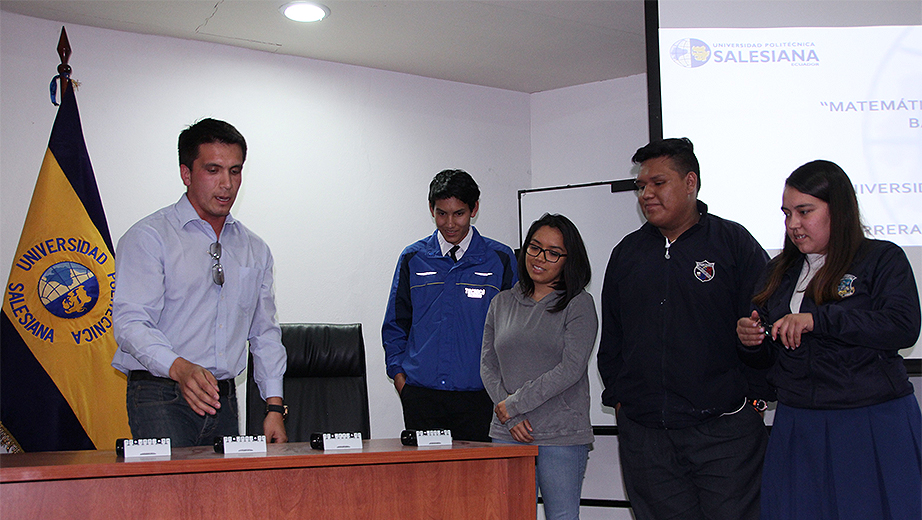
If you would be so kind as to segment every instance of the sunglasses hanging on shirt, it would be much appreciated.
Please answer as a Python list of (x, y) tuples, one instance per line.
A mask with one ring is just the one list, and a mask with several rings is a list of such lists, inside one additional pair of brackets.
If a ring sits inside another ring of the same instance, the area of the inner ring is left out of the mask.
[(212, 275), (214, 283), (220, 286), (223, 286), (224, 280), (224, 274), (223, 267), (220, 261), (222, 250), (221, 244), (219, 242), (215, 242), (210, 245), (209, 252), (215, 262), (212, 268)]

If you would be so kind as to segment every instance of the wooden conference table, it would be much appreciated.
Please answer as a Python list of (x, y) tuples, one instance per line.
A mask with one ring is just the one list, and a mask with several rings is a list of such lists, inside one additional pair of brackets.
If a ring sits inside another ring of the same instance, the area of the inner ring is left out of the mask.
[(175, 448), (169, 460), (125, 461), (116, 457), (115, 451), (75, 451), (0, 455), (0, 519), (65, 519), (181, 518), (236, 519), (316, 518), (333, 519), (532, 519), (536, 517), (534, 465), (538, 447), (456, 441), (449, 447), (405, 447), (396, 439), (364, 440), (362, 450), (322, 451), (311, 449), (308, 443), (270, 444), (266, 455), (217, 455), (211, 447)]

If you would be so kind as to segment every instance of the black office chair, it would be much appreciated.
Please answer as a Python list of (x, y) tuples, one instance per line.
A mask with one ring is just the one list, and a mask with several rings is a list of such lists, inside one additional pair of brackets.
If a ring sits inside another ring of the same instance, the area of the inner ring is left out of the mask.
[[(287, 350), (287, 368), (284, 378), (284, 399), (290, 410), (286, 426), (289, 442), (308, 442), (312, 432), (361, 432), (364, 440), (370, 438), (370, 425), (364, 344), (361, 324), (282, 323), (282, 342)], [(246, 434), (251, 435), (262, 435), (266, 406), (254, 381), (252, 355), (247, 373), (247, 401)]]

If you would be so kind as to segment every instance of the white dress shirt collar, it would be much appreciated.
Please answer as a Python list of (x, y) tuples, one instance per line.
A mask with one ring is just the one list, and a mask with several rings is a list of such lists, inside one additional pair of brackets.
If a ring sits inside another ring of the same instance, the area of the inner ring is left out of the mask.
[[(468, 231), (468, 232), (458, 245), (459, 247), (456, 253), (456, 258), (460, 259), (469, 247), (473, 236), (473, 225)], [(454, 245), (449, 242), (442, 236), (441, 232), (437, 233), (440, 248), (443, 256), (446, 256)]]

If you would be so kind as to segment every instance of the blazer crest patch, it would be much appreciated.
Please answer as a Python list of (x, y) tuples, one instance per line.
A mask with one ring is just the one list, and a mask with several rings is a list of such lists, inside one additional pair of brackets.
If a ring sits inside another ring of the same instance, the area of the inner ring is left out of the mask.
[(841, 280), (838, 286), (837, 292), (840, 297), (843, 298), (853, 295), (855, 292), (855, 282), (858, 278), (856, 276), (849, 274), (845, 274)]
[(702, 282), (709, 282), (715, 277), (715, 264), (706, 260), (697, 262), (694, 270), (694, 274), (697, 279)]

